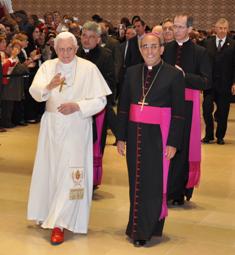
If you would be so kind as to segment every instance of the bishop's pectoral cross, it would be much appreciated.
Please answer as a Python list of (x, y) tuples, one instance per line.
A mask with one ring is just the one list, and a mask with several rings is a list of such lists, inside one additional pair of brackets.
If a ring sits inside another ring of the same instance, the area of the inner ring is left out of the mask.
[(62, 79), (61, 84), (60, 82), (59, 92), (61, 92), (63, 88), (64, 85), (66, 85), (65, 79)]
[(141, 105), (141, 112), (143, 109), (144, 105), (148, 105), (147, 101), (146, 103), (145, 101), (146, 97), (143, 97), (142, 101), (140, 101), (137, 103)]

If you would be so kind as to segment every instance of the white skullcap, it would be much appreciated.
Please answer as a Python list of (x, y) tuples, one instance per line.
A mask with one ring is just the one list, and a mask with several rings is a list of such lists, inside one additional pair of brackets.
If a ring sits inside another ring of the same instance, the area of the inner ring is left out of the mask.
[(78, 45), (76, 37), (70, 32), (69, 32), (65, 31), (67, 32), (62, 32), (58, 34), (54, 40), (54, 46), (56, 49), (59, 40), (68, 39), (72, 39), (73, 42), (75, 47), (79, 46)]

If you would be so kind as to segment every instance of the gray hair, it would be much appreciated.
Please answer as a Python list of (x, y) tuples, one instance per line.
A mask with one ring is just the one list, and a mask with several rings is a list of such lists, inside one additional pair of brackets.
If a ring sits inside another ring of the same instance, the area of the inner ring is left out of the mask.
[(229, 27), (229, 23), (227, 19), (223, 18), (219, 18), (216, 22), (215, 25), (222, 24), (227, 24)]
[(191, 15), (184, 13), (180, 14), (175, 15), (174, 19), (174, 21), (176, 17), (186, 17), (187, 19), (186, 24), (187, 28), (194, 26), (193, 25), (193, 17)]
[(101, 36), (102, 32), (101, 28), (99, 24), (93, 21), (89, 21), (85, 22), (85, 23), (82, 28), (82, 30), (86, 30), (95, 32), (98, 36)]
[(67, 32), (62, 32), (58, 34), (54, 40), (54, 48), (56, 48), (58, 44), (59, 41), (62, 40), (71, 39), (75, 47), (79, 46), (78, 45), (76, 37), (71, 33), (66, 31)]

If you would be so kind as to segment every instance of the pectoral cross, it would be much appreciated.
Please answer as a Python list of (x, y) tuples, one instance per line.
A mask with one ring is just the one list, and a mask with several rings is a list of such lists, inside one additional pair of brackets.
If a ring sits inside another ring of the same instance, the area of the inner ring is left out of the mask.
[(138, 104), (141, 104), (141, 112), (143, 109), (144, 105), (148, 105), (147, 101), (146, 103), (145, 101), (146, 97), (143, 97), (142, 101), (139, 101)]
[(66, 85), (65, 80), (63, 79), (60, 84), (59, 91), (60, 92), (61, 92), (64, 85)]

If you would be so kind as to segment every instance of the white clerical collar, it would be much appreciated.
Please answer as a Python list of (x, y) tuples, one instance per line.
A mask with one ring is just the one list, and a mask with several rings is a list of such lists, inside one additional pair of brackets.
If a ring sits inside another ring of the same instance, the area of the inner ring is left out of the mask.
[(184, 40), (180, 42), (176, 40), (177, 44), (180, 46), (181, 46), (190, 39), (188, 38), (190, 37), (187, 38)]
[(62, 68), (67, 70), (74, 66), (76, 62), (76, 55), (73, 60), (69, 63), (64, 63), (60, 61), (59, 61)]
[(85, 53), (89, 53), (90, 49), (83, 48), (83, 49)]
[(147, 66), (148, 70), (152, 70), (153, 67), (151, 66)]
[(223, 39), (222, 39), (216, 36), (216, 46), (218, 47), (219, 42), (221, 39), (221, 48), (225, 42), (226, 38), (225, 36)]

